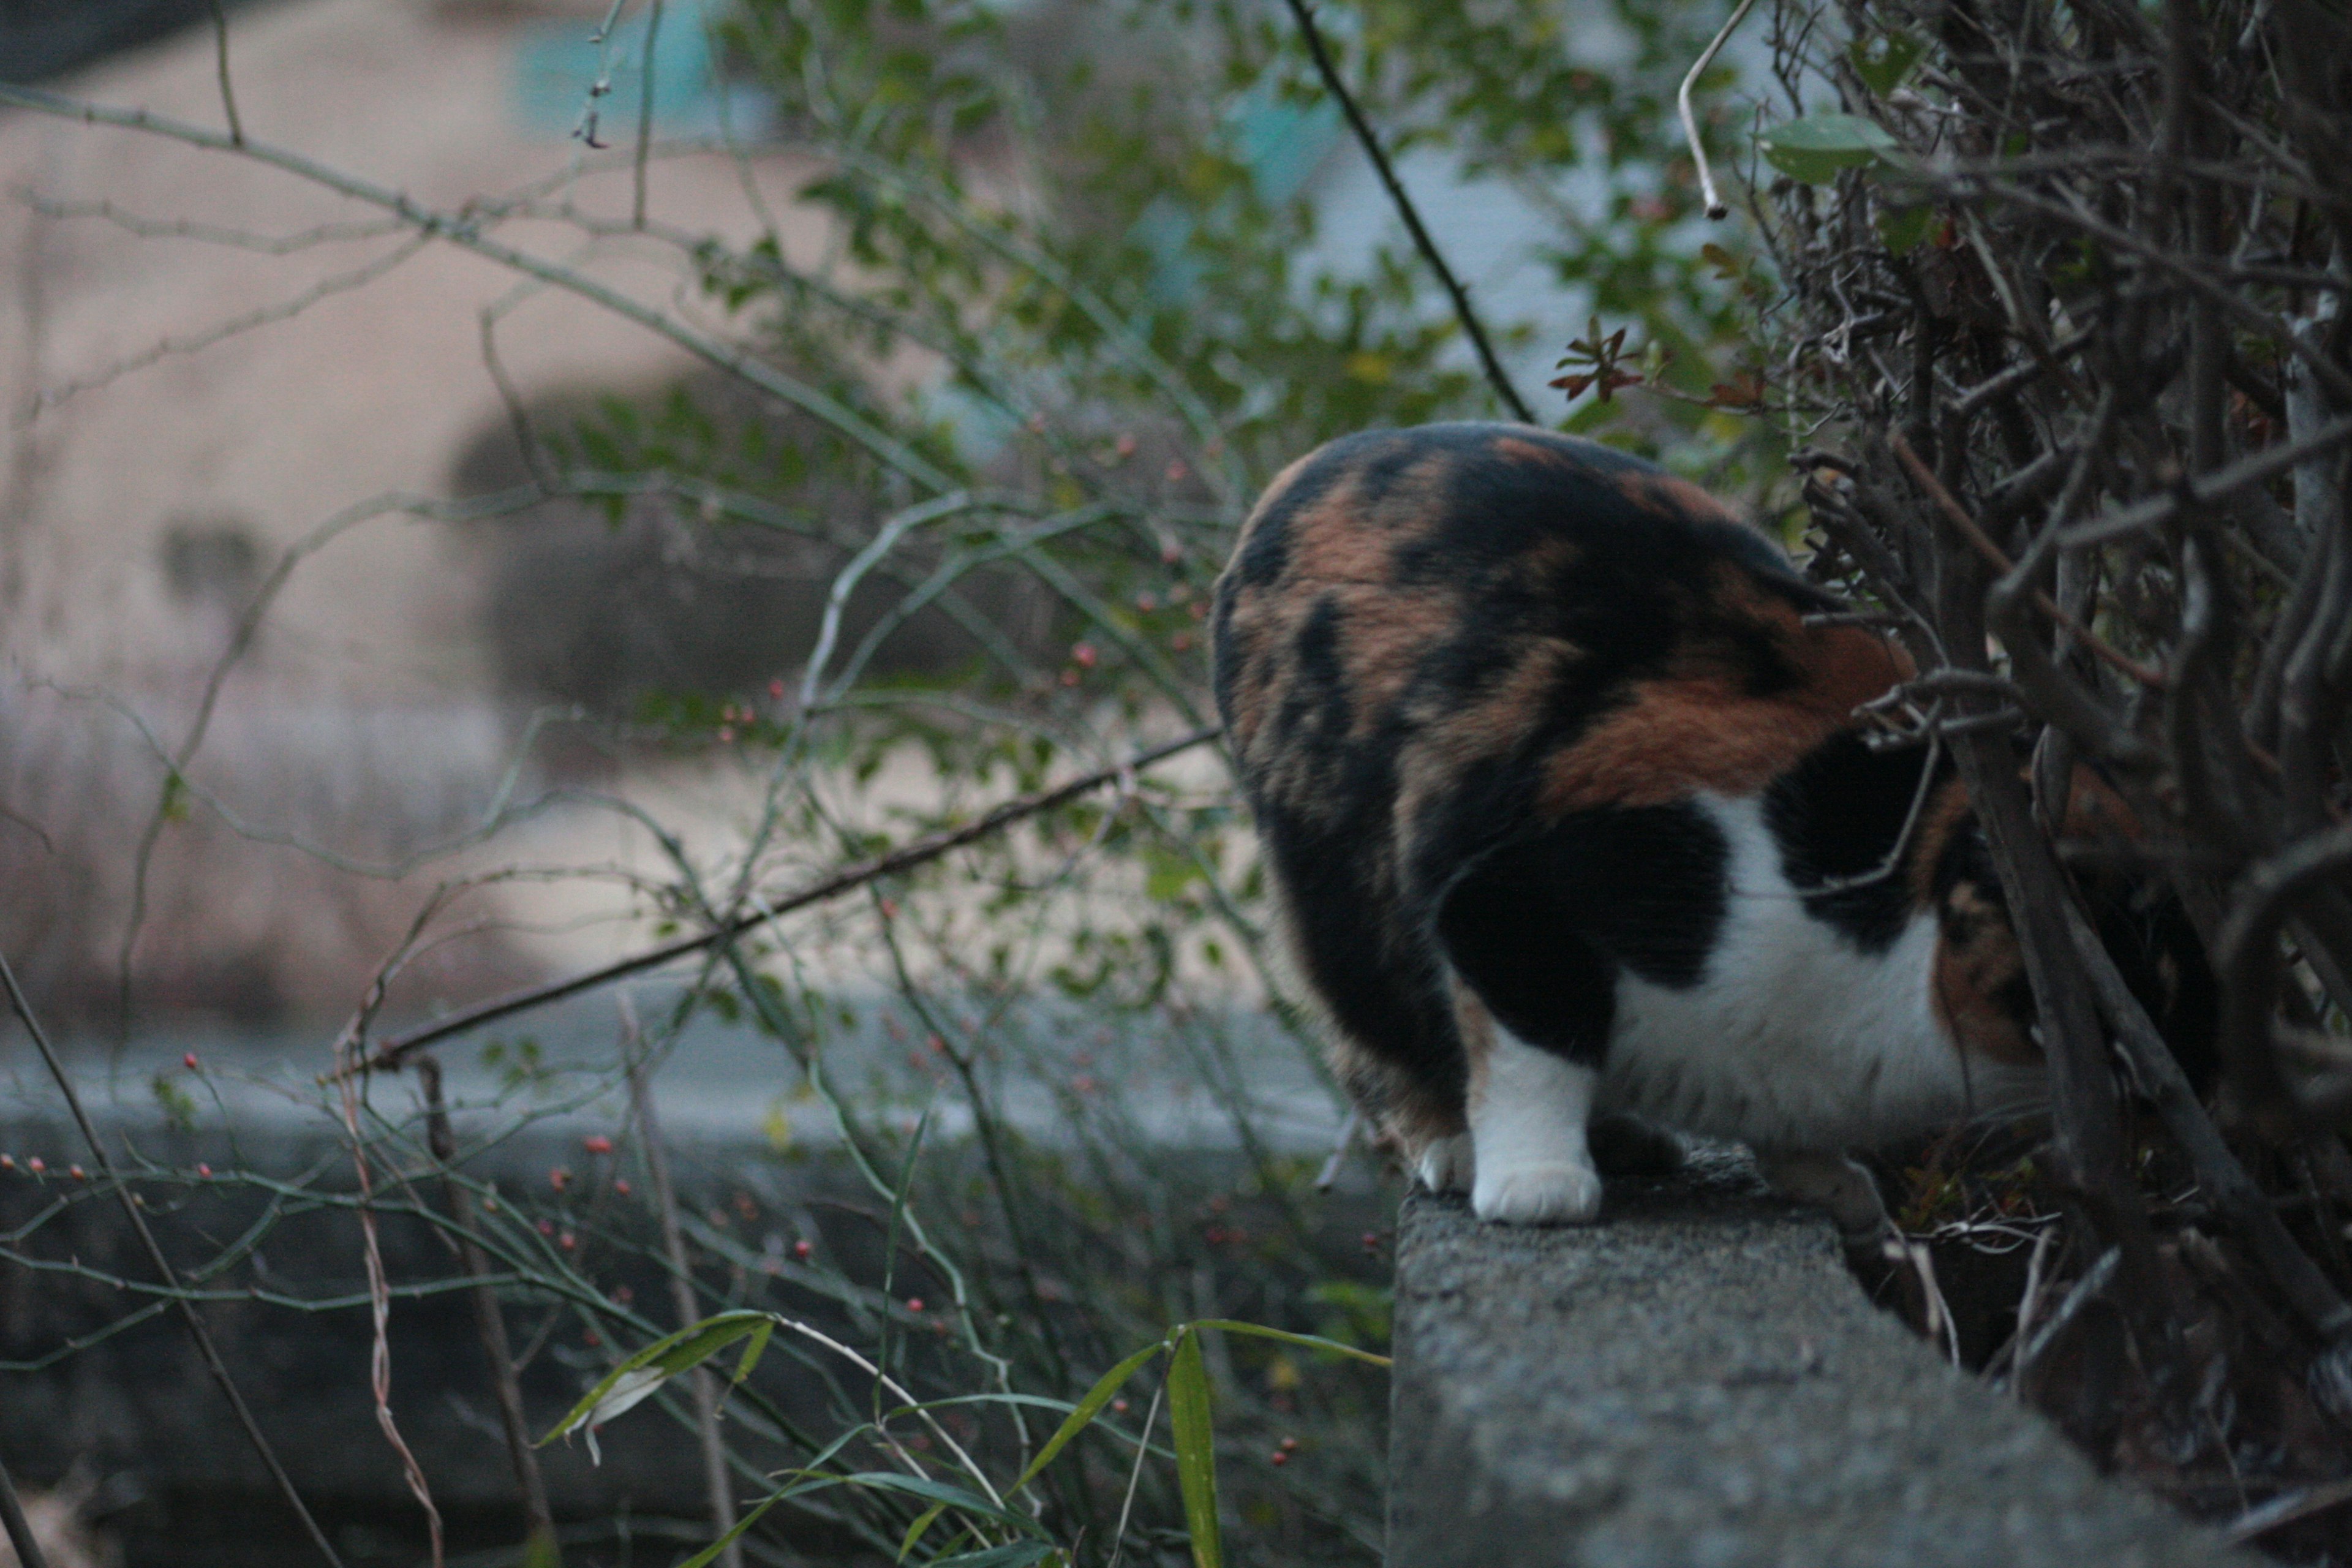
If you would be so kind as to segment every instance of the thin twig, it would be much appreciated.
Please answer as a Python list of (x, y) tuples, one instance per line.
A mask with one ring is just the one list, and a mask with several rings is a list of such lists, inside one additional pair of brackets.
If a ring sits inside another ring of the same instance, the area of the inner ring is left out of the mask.
[[(623, 1026), (622, 1050), (634, 1112), (669, 1274), (673, 1303), (680, 1331), (690, 1328), (701, 1320), (677, 1212), (676, 1194), (646, 1066), (643, 1034), (626, 992), (617, 998)], [(726, 1447), (719, 1431), (719, 1393), (709, 1369), (698, 1364), (689, 1375), (713, 1537), (727, 1540), (719, 1556), (726, 1568), (741, 1568), (740, 1542), (730, 1538), (736, 1523), (735, 1500), (729, 1482)]]
[(2069, 900), (2064, 909), (2070, 937), (2082, 961), (2098, 1003), (2127, 1061), (2154, 1102), (2158, 1116), (2190, 1161), (2200, 1188), (2216, 1211), (2239, 1232), (2286, 1300), (2321, 1335), (2335, 1339), (2352, 1328), (2352, 1308), (2285, 1229), (2268, 1196), (2249, 1176), (2211, 1120), (2139, 999), (2133, 994), (2090, 922)]
[[(356, 1075), (345, 1075), (340, 1080), (341, 1100), (356, 1172), (360, 1201), (359, 1209), (371, 1318), (370, 1386), (378, 1426), (401, 1461), (405, 1484), (426, 1515), (432, 1568), (443, 1568), (446, 1554), (443, 1521), (418, 1459), (401, 1432), (391, 1407), (389, 1331), (390, 1292), (382, 1251), (373, 1197), (372, 1168), (360, 1126), (359, 1100), (362, 1079)], [(347, 1037), (344, 1050), (354, 1055), (362, 1047), (356, 1024)]]
[(883, 855), (836, 872), (782, 899), (755, 900), (753, 909), (704, 932), (681, 937), (615, 962), (561, 980), (495, 998), (381, 1044), (361, 1070), (397, 1070), (405, 1056), (417, 1048), (520, 1012), (530, 1010), (735, 939), (772, 920), (882, 878), (910, 869), (1149, 766), (1213, 740), (1223, 731), (1213, 726), (1146, 750), (1128, 760), (1044, 791), (1004, 803), (968, 825), (938, 832)]
[(2070, 1289), (2046, 1324), (2025, 1343), (2016, 1357), (2012, 1377), (2021, 1381), (2059, 1335), (2112, 1281), (2121, 1260), (2121, 1248), (2111, 1246)]
[(1150, 1451), (1150, 1438), (1166, 1386), (1164, 1380), (1155, 1388), (1137, 1445), (1137, 1451), (1115, 1532), (1112, 1552), (1108, 1568), (1117, 1568), (1123, 1555), (1123, 1543), (1145, 1460)]
[(1422, 256), (1446, 290), (1456, 316), (1472, 342), (1490, 388), (1517, 420), (1533, 425), (1535, 418), (1500, 363), (1464, 288), (1438, 248), (1380, 144), (1379, 139), (1337, 70), (1307, 0), (1286, 0), (1325, 86), (1335, 98)]
[(1314, 1184), (1318, 1192), (1327, 1192), (1335, 1184), (1361, 1125), (1360, 1112), (1351, 1106), (1342, 1121), (1328, 1156), (1316, 1177)]
[(1692, 94), (1696, 84), (1752, 7), (1756, 0), (1742, 0), (1685, 75), (1677, 92), (1677, 107), (1688, 148), (1693, 157), (1700, 183), (1706, 217), (1721, 221), (1730, 210), (1718, 193), (1692, 106)]
[[(1907, 472), (1969, 545), (1992, 566), (2004, 574), (2013, 570), (2013, 563), (1951, 494), (1898, 431), (1890, 435), (1891, 447)], [(2142, 685), (2158, 690), (2168, 685), (2168, 676), (2128, 657), (2095, 634), (2039, 589), (2032, 596), (2036, 606), (2079, 640), (2088, 650)]]
[[(647, 16), (646, 32), (640, 64), (640, 111), (633, 174), (633, 226), (640, 231), (646, 227), (649, 156), (652, 140), (655, 97), (655, 65), (657, 39), (664, 14), (664, 0), (654, 0)], [(730, 1546), (729, 1568), (738, 1568)]]
[(2279, 1528), (2352, 1500), (2352, 1478), (2317, 1487), (2292, 1491), (2272, 1500), (2250, 1510), (2223, 1528), (2224, 1538), (2233, 1543), (2242, 1544)]
[(2175, 489), (2113, 510), (2102, 515), (2064, 530), (2058, 540), (2063, 549), (2074, 550), (2103, 543), (2170, 522), (2185, 510), (2211, 508), (2241, 491), (2279, 478), (2352, 440), (2352, 415), (2347, 415), (2296, 440), (2270, 446), (2231, 465), (2182, 481)]
[(496, 1289), (489, 1283), (493, 1268), (475, 1232), (471, 1193), (454, 1173), (456, 1143), (443, 1093), (443, 1081), (437, 1060), (428, 1054), (416, 1058), (426, 1109), (428, 1148), (443, 1169), (444, 1187), (457, 1240), (460, 1262), (475, 1283), (468, 1292), (473, 1303), (478, 1339), (490, 1369), (509, 1458), (525, 1506), (529, 1563), (561, 1565), (561, 1551), (541, 1471), (530, 1436), (517, 1373)]
[[(5, 984), (11, 1006), (30, 1035), (90, 1150), (94, 1163), (115, 1191), (159, 1278), (169, 1290), (180, 1292), (180, 1281), (152, 1232), (138, 1196), (121, 1177), (5, 954), (0, 954), (0, 984)], [(174, 1296), (180, 1313), (211, 1375), (228, 1401), (247, 1436), (323, 1557), (336, 1568), (342, 1568), (341, 1560), (300, 1497), (226, 1368), (193, 1303), (183, 1296)]]
[(0, 1522), (22, 1568), (47, 1568), (46, 1560), (39, 1544), (33, 1534), (5, 1463), (0, 1463)]
[(240, 148), (244, 143), (244, 133), (233, 90), (229, 58), (228, 26), (221, 0), (210, 0), (210, 8), (215, 28), (218, 81), (231, 143)]
[(950, 476), (917, 450), (828, 394), (775, 368), (751, 350), (704, 336), (673, 318), (572, 268), (491, 239), (481, 218), (465, 211), (442, 212), (421, 205), (405, 193), (341, 171), (290, 150), (257, 142), (233, 142), (225, 134), (143, 110), (123, 109), (75, 100), (45, 91), (0, 82), (0, 103), (71, 120), (141, 132), (199, 147), (232, 152), (392, 213), (420, 231), (517, 272), (539, 279), (666, 337), (690, 353), (821, 421), (915, 484), (936, 492), (955, 488)]

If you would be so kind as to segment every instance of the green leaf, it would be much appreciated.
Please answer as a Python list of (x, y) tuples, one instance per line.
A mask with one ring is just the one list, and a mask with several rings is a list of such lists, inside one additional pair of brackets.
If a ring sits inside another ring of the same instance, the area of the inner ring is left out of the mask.
[(737, 1340), (754, 1335), (738, 1373), (738, 1379), (748, 1373), (774, 1327), (770, 1315), (747, 1310), (719, 1314), (646, 1346), (609, 1373), (539, 1442), (540, 1447), (585, 1426), (593, 1430), (651, 1396), (671, 1377), (694, 1367)]
[(1375, 1365), (1387, 1368), (1392, 1364), (1391, 1358), (1321, 1336), (1288, 1331), (1244, 1321), (1211, 1319), (1199, 1321), (1190, 1326), (1195, 1329), (1214, 1329), (1286, 1342), (1307, 1348), (1334, 1352)]
[(898, 1560), (903, 1562), (926, 1532), (943, 1512), (947, 1505), (943, 1503), (935, 1503), (917, 1518), (909, 1526), (903, 1538)]
[(1180, 1486), (1194, 1568), (1222, 1568), (1222, 1549), (1214, 1458), (1211, 1394), (1196, 1327), (1182, 1333), (1168, 1374), (1169, 1405)]
[(1008, 1491), (1016, 1492), (1026, 1487), (1068, 1444), (1095, 1419), (1133, 1373), (1164, 1349), (1164, 1343), (1155, 1343), (1132, 1354), (1103, 1375), (1073, 1410)]
[(1028, 1568), (1058, 1550), (1048, 1542), (1025, 1541), (982, 1551), (938, 1560), (929, 1568)]
[(1927, 48), (1923, 41), (1905, 33), (1857, 38), (1849, 49), (1849, 58), (1859, 79), (1875, 96), (1885, 98), (1902, 85), (1924, 56)]
[(1881, 239), (1890, 253), (1898, 257), (1906, 255), (1927, 238), (1933, 226), (1936, 212), (1930, 205), (1909, 207), (1882, 207), (1876, 215), (1875, 225)]
[(1859, 116), (1832, 113), (1811, 116), (1770, 128), (1758, 141), (1765, 159), (1791, 177), (1808, 184), (1828, 183), (1842, 170), (1864, 166), (1896, 149), (1895, 139), (1880, 125)]
[(681, 1564), (678, 1568), (704, 1568), (721, 1555), (727, 1548), (747, 1532), (775, 1503), (790, 1493), (789, 1489), (772, 1495), (744, 1514), (729, 1531)]
[(730, 1384), (740, 1384), (754, 1370), (771, 1340), (775, 1326), (773, 1321), (764, 1319), (754, 1329), (741, 1355)]
[(837, 1478), (838, 1483), (906, 1494), (996, 1521), (1041, 1538), (1045, 1528), (1030, 1516), (995, 1505), (975, 1492), (933, 1479), (888, 1471), (869, 1471)]

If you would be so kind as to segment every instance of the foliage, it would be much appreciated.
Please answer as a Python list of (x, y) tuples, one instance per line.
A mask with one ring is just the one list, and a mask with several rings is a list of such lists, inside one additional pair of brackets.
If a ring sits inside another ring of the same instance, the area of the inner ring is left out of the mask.
[[(1755, 212), (1789, 298), (1767, 321), (1760, 408), (1803, 446), (1814, 575), (1883, 605), (1916, 661), (1910, 729), (1951, 749), (1979, 815), (2024, 948), (2053, 1079), (2055, 1137), (2025, 1174), (2042, 1215), (2071, 1214), (2051, 1271), (2036, 1266), (2001, 1364), (2103, 1458), (2143, 1468), (2195, 1507), (2235, 1512), (2249, 1494), (2342, 1471), (2350, 1273), (2339, 1234), (2352, 1194), (2336, 1078), (2352, 994), (2343, 830), (2347, 702), (2345, 449), (2352, 438), (2352, 315), (2342, 309), (2352, 213), (2340, 175), (2352, 120), (2343, 13), (2315, 4), (1959, 4), (1781, 8), (1773, 41), (1787, 108), (1759, 136), (1770, 175)], [(2201, 952), (2221, 987), (2219, 1130), (2168, 1056), (2117, 965), (2153, 966), (2177, 1003), (2194, 988)], [(2060, 1268), (2111, 1309), (2035, 1328)], [(2194, 931), (2189, 951), (2162, 957), (2150, 921), (2170, 901)], [(2128, 1354), (2135, 1370), (2120, 1393), (2091, 1399), (2081, 1387)], [(2015, 1171), (1979, 1217), (1999, 1230), (2019, 1208)], [(1923, 1215), (1960, 1190), (1930, 1161)]]

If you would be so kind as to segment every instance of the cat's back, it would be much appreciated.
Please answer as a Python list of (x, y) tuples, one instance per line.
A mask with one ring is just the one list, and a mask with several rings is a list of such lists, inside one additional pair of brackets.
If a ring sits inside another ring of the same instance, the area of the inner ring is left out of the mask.
[(1591, 806), (1657, 804), (1701, 791), (1751, 792), (1900, 678), (1899, 655), (1868, 631), (1803, 624), (1833, 601), (1795, 575), (1780, 549), (1698, 488), (1608, 447), (1517, 425), (1459, 424), (1368, 433), (1334, 441), (1291, 466), (1260, 500), (1219, 588), (1214, 626), (1218, 700), (1246, 790), (1278, 837), (1316, 838), (1315, 825), (1418, 824), (1432, 813), (1491, 832)]

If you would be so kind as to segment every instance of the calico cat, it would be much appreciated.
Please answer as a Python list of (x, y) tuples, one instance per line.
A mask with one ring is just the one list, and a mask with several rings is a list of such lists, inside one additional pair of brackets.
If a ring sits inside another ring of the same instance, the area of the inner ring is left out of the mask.
[(1334, 1066), (1375, 1128), (1428, 1187), (1467, 1190), (1481, 1218), (1529, 1224), (1591, 1221), (1601, 1200), (1587, 1121), (1613, 1111), (1755, 1146), (1777, 1185), (1832, 1207), (1850, 1235), (1881, 1222), (1876, 1194), (1843, 1153), (2032, 1104), (2043, 1092), (2030, 989), (1981, 831), (1938, 748), (1868, 746), (1854, 711), (1912, 675), (1900, 646), (1864, 626), (1806, 622), (1841, 602), (1799, 577), (1781, 551), (1697, 488), (1613, 449), (1526, 426), (1460, 423), (1343, 437), (1291, 465), (1260, 500), (1217, 587), (1213, 623), (1216, 695), (1296, 960), (1329, 1016)]

